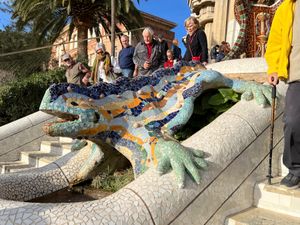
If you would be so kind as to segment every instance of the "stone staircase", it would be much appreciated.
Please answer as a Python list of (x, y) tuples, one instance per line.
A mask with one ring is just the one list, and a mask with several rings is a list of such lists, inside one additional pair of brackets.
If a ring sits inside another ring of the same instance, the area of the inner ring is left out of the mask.
[(288, 173), (288, 169), (281, 163), (281, 173), (280, 177), (276, 177), (272, 179), (272, 185), (268, 184), (267, 180), (264, 181), (257, 184), (254, 189), (254, 202), (252, 207), (236, 214), (229, 216), (226, 220), (225, 224), (230, 225), (300, 225), (300, 188), (290, 189), (280, 185), (281, 179)]
[(62, 156), (70, 152), (73, 141), (71, 138), (66, 138), (60, 137), (58, 141), (42, 141), (40, 145), (40, 149), (33, 151), (20, 151), (20, 160), (11, 162), (0, 162), (0, 172), (1, 174), (5, 173), (16, 172), (32, 168), (36, 168), (44, 166), (56, 160)]

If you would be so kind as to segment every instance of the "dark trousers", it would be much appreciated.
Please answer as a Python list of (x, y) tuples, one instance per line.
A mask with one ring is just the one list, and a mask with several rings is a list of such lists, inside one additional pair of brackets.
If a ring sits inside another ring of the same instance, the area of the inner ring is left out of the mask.
[(283, 162), (285, 166), (289, 169), (289, 172), (297, 176), (300, 176), (300, 82), (294, 82), (289, 84), (285, 100), (285, 107), (283, 120), (284, 124), (284, 136), (285, 140), (284, 145)]

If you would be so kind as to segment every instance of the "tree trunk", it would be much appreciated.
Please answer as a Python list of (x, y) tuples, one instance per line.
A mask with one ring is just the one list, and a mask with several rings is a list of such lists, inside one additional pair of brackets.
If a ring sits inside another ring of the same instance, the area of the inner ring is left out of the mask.
[(88, 61), (88, 54), (87, 50), (88, 40), (87, 42), (88, 34), (88, 26), (83, 25), (79, 25), (78, 27), (77, 25), (78, 39), (78, 61), (85, 62), (87, 63)]

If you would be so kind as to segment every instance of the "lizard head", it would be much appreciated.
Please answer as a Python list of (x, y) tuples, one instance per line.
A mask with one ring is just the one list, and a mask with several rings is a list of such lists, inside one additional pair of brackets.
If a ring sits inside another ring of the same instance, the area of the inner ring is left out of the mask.
[(97, 129), (101, 124), (105, 124), (107, 122), (101, 113), (101, 106), (97, 105), (98, 100), (91, 98), (86, 92), (86, 88), (82, 88), (76, 85), (68, 84), (54, 84), (48, 89), (44, 95), (43, 99), (40, 106), (40, 110), (47, 113), (59, 118), (55, 121), (51, 122), (44, 125), (43, 130), (48, 134), (52, 136), (62, 136), (75, 138), (78, 137), (86, 137), (94, 135)]

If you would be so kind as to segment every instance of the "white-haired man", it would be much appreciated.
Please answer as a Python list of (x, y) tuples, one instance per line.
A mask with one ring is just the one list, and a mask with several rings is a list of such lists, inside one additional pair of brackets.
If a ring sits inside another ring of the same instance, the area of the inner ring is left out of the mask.
[(133, 57), (133, 61), (136, 66), (137, 70), (135, 70), (134, 75), (134, 76), (141, 75), (149, 75), (157, 69), (161, 67), (163, 67), (164, 59), (163, 61), (163, 56), (160, 44), (155, 40), (153, 38), (154, 33), (152, 29), (150, 27), (146, 27), (143, 31), (142, 36), (143, 34), (143, 41), (139, 42), (135, 48), (134, 56)]

